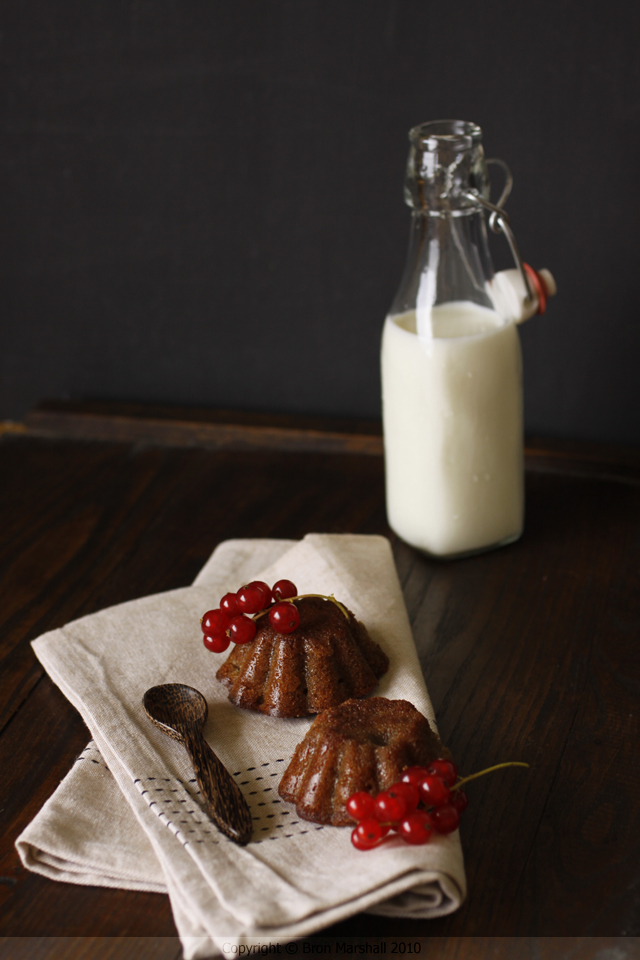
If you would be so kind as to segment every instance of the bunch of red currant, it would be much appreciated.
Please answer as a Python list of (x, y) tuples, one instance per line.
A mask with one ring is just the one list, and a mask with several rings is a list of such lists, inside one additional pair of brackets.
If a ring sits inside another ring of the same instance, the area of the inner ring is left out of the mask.
[(468, 805), (467, 795), (459, 788), (458, 773), (455, 764), (445, 759), (436, 759), (427, 767), (414, 766), (405, 770), (401, 782), (395, 784), (375, 797), (364, 791), (352, 795), (346, 803), (347, 811), (358, 823), (351, 836), (353, 845), (360, 850), (368, 850), (391, 838), (390, 831), (394, 831), (407, 842), (414, 845), (420, 845), (429, 842), (434, 831), (441, 834), (451, 833), (458, 827), (460, 815)]
[(445, 759), (436, 759), (427, 768), (416, 766), (405, 769), (401, 781), (375, 797), (364, 791), (351, 795), (345, 808), (358, 823), (351, 836), (353, 845), (360, 850), (369, 850), (392, 838), (391, 829), (411, 845), (427, 844), (434, 833), (447, 834), (457, 830), (461, 813), (468, 807), (468, 797), (460, 787), (469, 781), (495, 770), (510, 766), (528, 767), (527, 763), (517, 762), (502, 763), (460, 779), (455, 764)]
[(206, 612), (200, 622), (204, 636), (203, 640), (206, 648), (213, 652), (224, 652), (232, 641), (238, 644), (246, 644), (252, 641), (256, 633), (256, 619), (266, 613), (268, 608), (269, 621), (273, 629), (283, 634), (292, 633), (300, 623), (299, 611), (292, 600), (298, 598), (297, 588), (294, 583), (286, 579), (280, 579), (271, 588), (263, 581), (253, 581), (239, 589), (236, 593), (227, 593), (220, 599), (220, 607)]

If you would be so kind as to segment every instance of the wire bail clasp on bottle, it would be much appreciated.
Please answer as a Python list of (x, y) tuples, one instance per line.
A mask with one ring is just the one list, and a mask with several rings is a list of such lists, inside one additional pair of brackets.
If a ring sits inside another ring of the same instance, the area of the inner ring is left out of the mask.
[(492, 158), (485, 161), (487, 165), (493, 164), (499, 166), (505, 174), (505, 185), (497, 204), (492, 203), (480, 195), (476, 190), (470, 189), (464, 194), (468, 199), (480, 204), (490, 212), (489, 221), (489, 226), (494, 233), (503, 233), (507, 240), (516, 265), (522, 278), (527, 295), (526, 302), (531, 303), (535, 298), (528, 275), (522, 260), (507, 214), (503, 208), (512, 189), (513, 183), (513, 177), (510, 169), (506, 162), (497, 158)]

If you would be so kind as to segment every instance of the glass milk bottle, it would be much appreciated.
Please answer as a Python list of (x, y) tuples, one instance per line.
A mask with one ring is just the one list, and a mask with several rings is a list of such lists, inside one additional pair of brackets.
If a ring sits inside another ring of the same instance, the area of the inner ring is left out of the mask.
[[(432, 556), (452, 558), (511, 543), (522, 534), (524, 512), (522, 362), (517, 323), (543, 308), (556, 287), (548, 270), (537, 273), (522, 263), (502, 205), (511, 186), (511, 175), (502, 161), (497, 161), (506, 171), (507, 185), (498, 205), (489, 202), (489, 179), (478, 125), (460, 121), (436, 121), (412, 129), (404, 198), (413, 211), (408, 259), (401, 285), (385, 323), (382, 345), (382, 384), (387, 510), (390, 526), (404, 541)], [(491, 211), (490, 226), (506, 235), (519, 268), (494, 274), (488, 246), (484, 209)]]

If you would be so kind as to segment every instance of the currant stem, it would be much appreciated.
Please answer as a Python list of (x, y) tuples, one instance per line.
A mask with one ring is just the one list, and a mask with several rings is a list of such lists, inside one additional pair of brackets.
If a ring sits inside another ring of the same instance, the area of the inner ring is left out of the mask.
[(455, 785), (451, 787), (451, 792), (458, 790), (463, 785), (470, 781), (489, 773), (503, 768), (516, 766), (519, 767), (529, 768), (529, 763), (513, 761), (498, 764), (463, 778), (459, 779)]
[[(333, 602), (338, 607), (347, 620), (349, 617), (345, 607), (331, 595), (327, 596), (318, 594), (307, 594), (305, 595), (299, 595), (289, 598), (285, 598), (274, 602), (292, 602), (309, 597), (314, 597)], [(265, 614), (268, 613), (272, 605), (251, 616), (254, 621)]]
[(348, 614), (345, 607), (332, 595), (327, 596), (318, 594), (307, 594), (290, 598), (286, 598), (284, 602), (291, 602), (308, 597), (314, 597), (326, 600), (334, 603), (338, 607), (347, 620), (348, 618)]

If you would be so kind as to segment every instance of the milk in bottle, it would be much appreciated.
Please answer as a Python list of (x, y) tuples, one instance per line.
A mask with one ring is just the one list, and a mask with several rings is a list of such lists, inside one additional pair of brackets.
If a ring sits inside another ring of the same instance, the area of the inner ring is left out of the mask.
[(388, 520), (397, 535), (414, 546), (436, 556), (454, 556), (517, 539), (523, 525), (522, 402), (520, 347), (515, 323), (503, 323), (496, 312), (468, 301), (438, 305), (433, 311), (434, 337), (427, 340), (417, 336), (415, 310), (388, 317), (383, 331), (382, 372)]
[(483, 205), (488, 207), (489, 185), (479, 126), (461, 121), (436, 121), (411, 130), (405, 197), (412, 210), (412, 233), (406, 270), (398, 293), (384, 326), (382, 345), (382, 385), (387, 511), (390, 525), (403, 540), (426, 553), (440, 557), (456, 557), (508, 543), (521, 536), (524, 515), (523, 464), (522, 362), (516, 321), (534, 312), (528, 302), (528, 311), (504, 310), (504, 284), (496, 283), (489, 253)]

